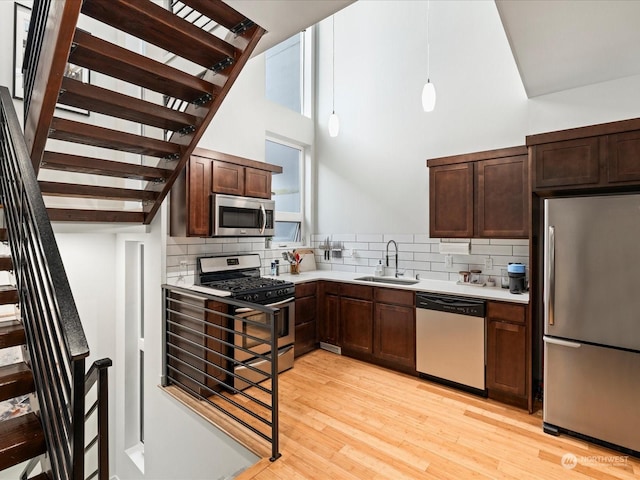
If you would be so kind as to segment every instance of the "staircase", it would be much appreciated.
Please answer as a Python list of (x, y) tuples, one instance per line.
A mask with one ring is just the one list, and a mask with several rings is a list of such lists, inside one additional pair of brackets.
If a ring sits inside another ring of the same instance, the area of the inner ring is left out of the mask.
[[(25, 57), (25, 139), (51, 221), (150, 223), (261, 37), (265, 31), (220, 0), (171, 0), (167, 10), (150, 0), (69, 0), (65, 1), (35, 0)], [(147, 55), (121, 45), (144, 45)], [(76, 26), (100, 24), (92, 33)], [(90, 112), (86, 115), (65, 112), (60, 107)], [(130, 35), (144, 43), (127, 41)]]
[[(44, 433), (41, 422), (32, 410), (22, 415), (10, 417), (0, 421), (0, 471), (39, 456), (46, 452), (46, 446)], [(10, 406), (9, 401), (35, 393), (35, 386), (33, 374), (29, 366), (23, 361), (0, 366), (0, 402), (6, 402), (5, 406)], [(18, 310), (15, 315), (3, 315), (0, 322), (0, 358), (5, 357), (4, 353), (9, 349), (24, 346), (26, 342), (25, 330), (20, 320)], [(18, 294), (16, 288), (10, 285), (0, 285), (0, 308), (9, 310), (18, 303)], [(0, 260), (0, 270), (5, 272), (13, 269), (11, 256), (1, 255)], [(6, 229), (0, 229), (0, 237), (3, 242), (7, 240)], [(45, 473), (31, 478), (50, 479)]]

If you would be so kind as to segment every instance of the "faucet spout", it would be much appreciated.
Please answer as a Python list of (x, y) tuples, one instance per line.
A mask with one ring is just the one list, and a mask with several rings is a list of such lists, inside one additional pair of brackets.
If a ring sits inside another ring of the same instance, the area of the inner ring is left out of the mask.
[(395, 249), (395, 276), (397, 279), (399, 275), (398, 264), (398, 248), (397, 243), (393, 240), (391, 240), (387, 243), (386, 248), (386, 265), (388, 268), (389, 264), (389, 248), (391, 244), (393, 244)]

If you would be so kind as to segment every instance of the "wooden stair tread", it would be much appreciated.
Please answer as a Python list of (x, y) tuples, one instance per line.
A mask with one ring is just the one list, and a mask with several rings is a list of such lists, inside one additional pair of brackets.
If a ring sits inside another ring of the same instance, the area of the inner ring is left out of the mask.
[(5, 348), (22, 345), (25, 344), (26, 340), (24, 328), (22, 324), (19, 320), (10, 320), (8, 321), (3, 321), (0, 325), (0, 349)]
[(13, 270), (13, 266), (12, 259), (10, 255), (0, 255), (0, 271), (8, 271)]
[(236, 54), (235, 48), (219, 38), (203, 30), (148, 0), (85, 0), (82, 7), (82, 13), (170, 52), (204, 67), (209, 68), (227, 59), (235, 59)]
[(154, 201), (158, 196), (157, 192), (149, 190), (141, 190), (90, 185), (85, 185), (43, 181), (39, 181), (40, 190), (44, 196), (56, 196), (82, 198), (95, 198), (115, 200)]
[(23, 362), (13, 364), (0, 366), (0, 401), (4, 401), (9, 399), (28, 394), (33, 392), (35, 387), (32, 373), (28, 366)]
[(131, 211), (102, 210), (67, 209), (52, 208), (48, 208), (47, 211), (51, 221), (70, 222), (90, 222), (113, 223), (143, 223), (145, 216), (145, 212)]
[(177, 131), (190, 126), (195, 126), (199, 124), (198, 117), (143, 100), (100, 87), (65, 77), (62, 83), (62, 88), (58, 99), (59, 103), (123, 119), (172, 131)]
[(38, 417), (34, 413), (31, 413), (0, 422), (0, 471), (45, 453), (46, 449), (44, 434)]
[(107, 128), (56, 117), (54, 117), (52, 123), (49, 137), (54, 139), (133, 153), (163, 158), (181, 154), (181, 146), (177, 144)]
[(14, 304), (18, 302), (19, 298), (17, 290), (14, 286), (8, 285), (0, 285), (0, 305)]
[(172, 170), (135, 164), (80, 156), (55, 152), (45, 151), (41, 165), (41, 168), (89, 174), (109, 176), (148, 181), (163, 181), (171, 175)]
[(69, 57), (69, 62), (145, 88), (190, 102), (195, 102), (206, 94), (213, 95), (217, 94), (218, 88), (211, 83), (149, 58), (95, 37), (81, 30), (76, 30), (74, 37), (74, 46)]

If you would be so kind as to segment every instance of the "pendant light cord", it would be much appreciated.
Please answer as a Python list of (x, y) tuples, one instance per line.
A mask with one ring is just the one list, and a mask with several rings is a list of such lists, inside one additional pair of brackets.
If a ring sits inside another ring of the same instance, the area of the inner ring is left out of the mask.
[(335, 113), (335, 17), (336, 16), (332, 15), (332, 113)]
[(430, 35), (429, 37), (430, 30), (429, 26), (430, 14), (430, 0), (428, 0), (427, 3), (427, 29), (426, 27), (427, 33), (427, 82), (430, 82), (430, 40), (429, 42)]

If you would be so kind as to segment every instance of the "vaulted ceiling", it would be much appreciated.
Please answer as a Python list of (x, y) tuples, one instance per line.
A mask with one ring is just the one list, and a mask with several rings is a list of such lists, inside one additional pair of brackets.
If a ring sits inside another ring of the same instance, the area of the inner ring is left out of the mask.
[[(640, 45), (640, 1), (634, 0), (494, 0), (528, 96), (532, 97), (629, 76), (640, 74), (640, 55), (637, 50)], [(257, 22), (268, 31), (256, 49), (257, 54), (333, 14), (352, 3), (355, 0), (224, 0), (229, 4)]]

